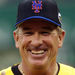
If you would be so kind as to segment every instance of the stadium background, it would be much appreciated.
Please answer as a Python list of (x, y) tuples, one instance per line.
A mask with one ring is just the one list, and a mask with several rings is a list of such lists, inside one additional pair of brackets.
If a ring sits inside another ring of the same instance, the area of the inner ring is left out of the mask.
[[(15, 48), (15, 46), (13, 36), (13, 30), (15, 29), (14, 24), (16, 23), (17, 9), (17, 8), (19, 1), (22, 1), (20, 0), (0, 0), (0, 69), (7, 68), (7, 67), (12, 65), (16, 63), (19, 63), (21, 60), (18, 49)], [(74, 67), (75, 67), (75, 0), (56, 0), (62, 16), (62, 23), (64, 30), (65, 28), (66, 34), (66, 35), (63, 46), (60, 50), (59, 48), (59, 55), (57, 56), (57, 60), (58, 62), (62, 62), (62, 63), (70, 65)]]

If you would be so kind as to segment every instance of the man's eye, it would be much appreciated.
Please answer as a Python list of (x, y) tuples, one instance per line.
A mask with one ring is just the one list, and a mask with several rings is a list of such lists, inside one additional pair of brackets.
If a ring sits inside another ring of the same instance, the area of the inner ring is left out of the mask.
[(23, 34), (28, 35), (32, 35), (34, 33), (32, 32), (26, 32)]
[(41, 32), (42, 35), (49, 35), (51, 33), (49, 32)]

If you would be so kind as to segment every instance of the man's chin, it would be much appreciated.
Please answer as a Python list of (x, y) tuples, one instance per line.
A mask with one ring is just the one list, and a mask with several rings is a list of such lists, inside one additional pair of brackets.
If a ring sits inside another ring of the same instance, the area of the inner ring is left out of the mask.
[(40, 60), (42, 59), (38, 60), (33, 60), (31, 59), (29, 60), (31, 67), (36, 68), (43, 68), (49, 64), (46, 63), (48, 63), (47, 59)]
[(43, 69), (45, 65), (44, 63), (38, 62), (35, 62), (31, 63), (32, 68), (36, 69), (40, 70), (38, 69)]
[(37, 67), (41, 68), (47, 65), (48, 65), (49, 60), (48, 57), (48, 51), (43, 52), (44, 51), (40, 51), (42, 52), (44, 53), (37, 52), (39, 53), (31, 53), (29, 50), (28, 52), (27, 61), (29, 65), (29, 66), (34, 67), (35, 67), (39, 68)]

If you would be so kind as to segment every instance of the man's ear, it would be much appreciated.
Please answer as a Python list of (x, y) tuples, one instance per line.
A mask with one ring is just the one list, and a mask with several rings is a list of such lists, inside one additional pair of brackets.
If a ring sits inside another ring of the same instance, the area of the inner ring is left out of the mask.
[(15, 45), (17, 49), (19, 46), (19, 37), (17, 33), (16, 32), (15, 30), (13, 33), (14, 41), (15, 39)]
[(58, 37), (59, 45), (58, 47), (61, 48), (63, 44), (64, 36), (65, 38), (65, 32), (64, 29), (60, 35), (59, 33), (59, 39)]

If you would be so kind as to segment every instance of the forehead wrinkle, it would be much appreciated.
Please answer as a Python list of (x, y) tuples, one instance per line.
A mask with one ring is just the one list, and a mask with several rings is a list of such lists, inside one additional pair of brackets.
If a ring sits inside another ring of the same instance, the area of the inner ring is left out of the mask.
[(23, 30), (30, 30), (32, 29), (28, 27), (24, 27)]
[(51, 30), (51, 29), (48, 25), (48, 27), (43, 27), (41, 28), (47, 30)]
[(30, 26), (25, 26), (21, 28), (24, 30), (41, 30), (39, 29), (46, 30), (52, 30), (56, 28), (54, 27), (53, 27), (46, 25), (48, 26), (44, 25), (39, 26), (41, 25), (36, 26), (34, 25), (28, 25)]

